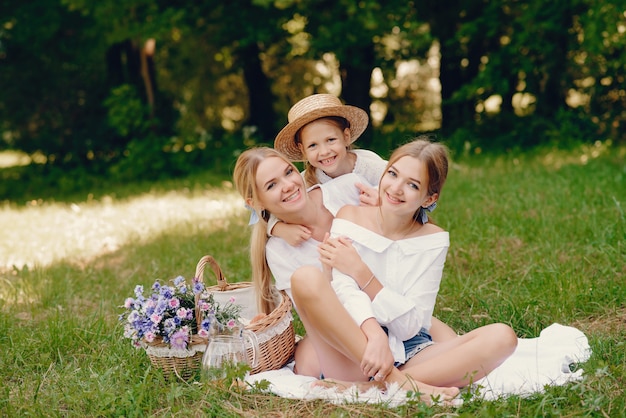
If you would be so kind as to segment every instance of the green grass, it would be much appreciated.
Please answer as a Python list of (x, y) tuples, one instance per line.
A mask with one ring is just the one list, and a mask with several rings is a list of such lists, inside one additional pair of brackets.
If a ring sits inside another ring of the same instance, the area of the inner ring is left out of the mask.
[[(435, 215), (436, 222), (451, 232), (451, 244), (435, 314), (461, 332), (495, 321), (511, 324), (520, 337), (536, 337), (543, 328), (555, 322), (578, 327), (588, 335), (594, 355), (583, 366), (585, 379), (526, 399), (512, 397), (494, 402), (474, 401), (454, 410), (411, 403), (391, 410), (375, 405), (333, 405), (320, 401), (293, 401), (255, 391), (244, 392), (216, 383), (166, 381), (150, 364), (144, 352), (133, 349), (117, 324), (121, 304), (137, 284), (150, 285), (156, 278), (169, 279), (179, 274), (190, 278), (200, 257), (209, 253), (217, 259), (229, 281), (249, 281), (247, 216), (231, 186), (222, 184), (209, 174), (157, 184), (145, 183), (67, 194), (47, 190), (40, 200), (27, 185), (28, 200), (3, 203), (0, 213), (0, 416), (356, 416), (624, 416), (626, 309), (626, 148), (598, 145), (566, 152), (551, 150), (522, 155), (474, 156), (455, 161)], [(212, 285), (215, 280), (208, 271), (206, 281)]]

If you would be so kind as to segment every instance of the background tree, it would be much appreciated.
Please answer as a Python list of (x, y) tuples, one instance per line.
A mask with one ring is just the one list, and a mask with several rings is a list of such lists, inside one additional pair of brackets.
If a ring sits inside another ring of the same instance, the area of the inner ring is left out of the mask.
[[(371, 90), (372, 71), (376, 68), (388, 68), (403, 59), (414, 58), (417, 51), (424, 52), (423, 36), (413, 38), (401, 35), (406, 32), (416, 35), (415, 28), (421, 26), (415, 15), (415, 10), (411, 1), (394, 1), (381, 2), (372, 0), (362, 1), (351, 0), (337, 1), (313, 1), (297, 2), (297, 12), (306, 17), (306, 31), (311, 35), (309, 56), (318, 60), (323, 54), (332, 52), (337, 59), (341, 81), (341, 96), (345, 102), (362, 108), (370, 112), (372, 103)], [(371, 125), (359, 142), (360, 146), (371, 149), (374, 145)], [(384, 45), (383, 39), (395, 33), (398, 41), (395, 45)], [(389, 62), (389, 48), (395, 52), (392, 63)]]
[(70, 164), (89, 164), (95, 159), (108, 155), (109, 146), (98, 141), (110, 131), (101, 116), (104, 112), (102, 102), (107, 92), (101, 82), (104, 77), (104, 69), (98, 65), (105, 47), (97, 32), (92, 30), (94, 24), (93, 20), (76, 11), (70, 11), (61, 4), (40, 0), (25, 2), (6, 0), (1, 5), (0, 48), (0, 121), (3, 131), (4, 145), (31, 153), (41, 152), (48, 157), (46, 161)]
[(373, 122), (359, 146), (386, 151), (420, 130), (436, 130), (454, 149), (499, 150), (543, 144), (607, 139), (624, 140), (625, 94), (624, 84), (626, 0), (606, 4), (598, 0), (528, 1), (489, 2), (485, 0), (434, 2), (351, 0), (253, 0), (189, 2), (156, 0), (45, 0), (22, 2), (7, 0), (0, 4), (0, 112), (1, 146), (44, 155), (48, 162), (127, 178), (148, 173), (183, 174), (197, 167), (226, 168), (241, 149), (259, 143), (270, 143), (278, 129), (286, 123), (288, 107), (307, 94), (329, 91), (340, 95), (345, 102), (370, 110)]

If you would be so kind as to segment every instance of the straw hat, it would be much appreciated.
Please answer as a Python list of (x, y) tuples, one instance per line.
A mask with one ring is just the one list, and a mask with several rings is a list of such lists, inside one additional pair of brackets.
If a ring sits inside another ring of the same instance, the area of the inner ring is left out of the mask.
[(288, 123), (277, 135), (274, 142), (274, 148), (285, 154), (291, 161), (303, 161), (302, 153), (295, 141), (295, 135), (298, 130), (308, 123), (323, 117), (334, 116), (342, 117), (348, 120), (351, 134), (350, 143), (354, 142), (365, 130), (368, 125), (368, 116), (366, 112), (360, 108), (342, 104), (339, 98), (331, 94), (314, 94), (303, 99), (292, 106), (288, 113)]

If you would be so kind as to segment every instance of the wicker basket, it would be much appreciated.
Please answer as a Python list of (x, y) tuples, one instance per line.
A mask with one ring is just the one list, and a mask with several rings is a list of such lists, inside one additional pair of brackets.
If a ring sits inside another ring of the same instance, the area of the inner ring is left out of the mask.
[(176, 376), (185, 380), (187, 380), (196, 374), (200, 367), (202, 358), (208, 342), (206, 338), (199, 337), (198, 335), (193, 335), (188, 348), (184, 350), (174, 350), (164, 343), (161, 337), (157, 337), (153, 342), (145, 343), (145, 350), (153, 366), (162, 370), (166, 379)]
[[(188, 380), (195, 375), (200, 368), (203, 355), (209, 340), (194, 333), (186, 349), (176, 349), (170, 348), (168, 344), (163, 341), (162, 337), (157, 337), (151, 342), (143, 342), (145, 350), (153, 366), (162, 370), (166, 379), (176, 377)], [(199, 295), (195, 296), (195, 314), (197, 329), (200, 329), (203, 318), (202, 313), (198, 307)], [(203, 276), (199, 276), (201, 281)]]
[[(258, 365), (251, 370), (249, 374), (255, 374), (263, 371), (280, 369), (292, 358), (295, 348), (295, 332), (293, 326), (293, 318), (291, 314), (291, 301), (285, 292), (276, 290), (275, 295), (276, 307), (271, 313), (259, 320), (249, 324), (245, 328), (255, 333), (259, 342)], [(247, 290), (254, 294), (254, 288), (252, 282), (243, 282), (228, 284), (218, 264), (212, 256), (203, 256), (197, 264), (195, 277), (202, 280), (205, 266), (209, 264), (217, 279), (217, 285), (206, 288), (208, 292), (212, 292), (216, 295), (221, 292), (234, 294), (238, 291)], [(248, 348), (248, 356), (252, 358), (252, 349)]]

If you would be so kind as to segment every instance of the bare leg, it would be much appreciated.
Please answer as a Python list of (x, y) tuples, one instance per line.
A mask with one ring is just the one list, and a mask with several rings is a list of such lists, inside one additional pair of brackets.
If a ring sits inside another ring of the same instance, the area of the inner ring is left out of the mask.
[(345, 309), (338, 299), (327, 278), (323, 276), (318, 268), (310, 266), (306, 266), (296, 270), (292, 277), (292, 294), (295, 302), (298, 307), (298, 312), (307, 332), (307, 338), (314, 347), (320, 364), (320, 368), (326, 376), (347, 381), (366, 381), (369, 376), (364, 376), (360, 369), (358, 360), (363, 356), (367, 342), (364, 334)]
[(518, 340), (513, 330), (505, 324), (491, 324), (476, 329), (451, 340), (435, 344), (425, 349), (401, 367), (402, 372), (409, 373), (414, 379), (438, 386), (453, 386), (462, 387), (485, 376), (499, 365), (514, 352)]
[(445, 323), (438, 319), (432, 316), (431, 321), (431, 327), (429, 333), (434, 341), (438, 343), (447, 341), (453, 339), (459, 336), (454, 330)]
[[(308, 337), (316, 350), (322, 371), (326, 377), (333, 379), (333, 384), (343, 385), (347, 387), (352, 386), (356, 382), (361, 382), (362, 388), (381, 385), (377, 382), (367, 383), (368, 376), (364, 376), (360, 369), (360, 361), (364, 354), (367, 343), (366, 337), (340, 302), (329, 282), (318, 268), (306, 266), (297, 270), (292, 277), (292, 293), (295, 302), (298, 307), (299, 315), (307, 331)], [(401, 388), (418, 391), (423, 394), (422, 399), (426, 402), (431, 402), (431, 397), (438, 398), (444, 401), (454, 398), (459, 392), (458, 388), (437, 387), (412, 380), (394, 367), (391, 373), (385, 378), (385, 383), (397, 383)]]
[(294, 358), (295, 356), (295, 362), (294, 371), (296, 374), (310, 376), (317, 378), (319, 378), (321, 374), (320, 364), (314, 347), (309, 337), (306, 336), (297, 343)]

